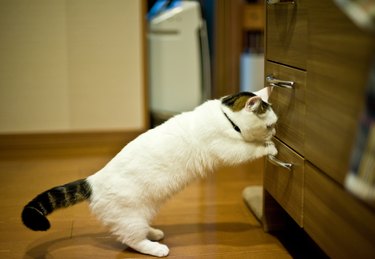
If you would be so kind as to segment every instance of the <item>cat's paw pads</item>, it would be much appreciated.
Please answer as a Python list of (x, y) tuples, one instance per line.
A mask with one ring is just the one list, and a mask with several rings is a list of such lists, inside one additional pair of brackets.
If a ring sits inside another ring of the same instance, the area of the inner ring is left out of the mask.
[(162, 231), (158, 229), (150, 228), (147, 238), (150, 240), (155, 241), (159, 241), (163, 239), (164, 238), (164, 234), (163, 231)]
[(266, 155), (270, 155), (275, 156), (278, 154), (278, 150), (276, 149), (275, 145), (272, 141), (268, 141), (265, 143), (266, 149)]

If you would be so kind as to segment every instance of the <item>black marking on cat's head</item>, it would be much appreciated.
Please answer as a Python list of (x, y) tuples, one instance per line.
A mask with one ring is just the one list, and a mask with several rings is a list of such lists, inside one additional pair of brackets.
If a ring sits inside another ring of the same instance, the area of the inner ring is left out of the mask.
[(236, 112), (241, 110), (246, 107), (247, 108), (251, 111), (259, 115), (264, 113), (270, 108), (270, 104), (265, 102), (259, 97), (253, 93), (249, 92), (242, 92), (232, 95), (226, 96), (221, 100), (222, 104), (228, 107), (233, 111)]

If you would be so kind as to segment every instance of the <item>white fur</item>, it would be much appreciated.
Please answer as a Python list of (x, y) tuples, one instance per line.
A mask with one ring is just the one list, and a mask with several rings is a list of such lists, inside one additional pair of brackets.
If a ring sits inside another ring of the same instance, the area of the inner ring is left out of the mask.
[[(163, 203), (174, 194), (179, 191), (196, 178), (205, 176), (220, 165), (234, 165), (258, 158), (269, 154), (276, 155), (277, 151), (270, 139), (275, 132), (265, 127), (276, 123), (277, 116), (271, 111), (259, 117), (246, 109), (236, 112), (221, 104), (221, 100), (211, 100), (197, 107), (194, 111), (183, 113), (171, 119), (159, 126), (146, 132), (131, 142), (119, 153), (101, 170), (87, 179), (93, 189), (89, 204), (93, 213), (125, 244), (142, 253), (158, 256), (166, 256), (169, 252), (168, 247), (156, 242), (164, 237), (163, 231), (151, 228), (149, 224)], [(223, 111), (241, 128), (241, 134), (234, 130)]]

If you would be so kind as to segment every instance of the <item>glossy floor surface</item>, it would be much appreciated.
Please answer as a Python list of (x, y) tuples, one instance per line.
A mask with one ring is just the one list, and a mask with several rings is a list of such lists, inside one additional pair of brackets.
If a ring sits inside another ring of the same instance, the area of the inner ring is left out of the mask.
[[(111, 156), (98, 153), (87, 155), (81, 155), (66, 153), (50, 154), (46, 151), (46, 155), (16, 156), (0, 159), (0, 258), (140, 258), (147, 257), (136, 252), (117, 242), (97, 220), (90, 214), (87, 203), (83, 203), (70, 208), (54, 212), (49, 218), (53, 227), (48, 232), (34, 232), (21, 225), (20, 214), (23, 206), (38, 193), (54, 186), (88, 176), (100, 168), (109, 160)], [(249, 211), (242, 200), (241, 193), (245, 186), (261, 183), (261, 163), (255, 163), (236, 168), (226, 168), (219, 171), (204, 180), (198, 180), (167, 202), (154, 221), (154, 226), (163, 230), (166, 236), (162, 243), (167, 244), (170, 250), (169, 258), (292, 258), (277, 238), (269, 234), (264, 233), (259, 223)]]

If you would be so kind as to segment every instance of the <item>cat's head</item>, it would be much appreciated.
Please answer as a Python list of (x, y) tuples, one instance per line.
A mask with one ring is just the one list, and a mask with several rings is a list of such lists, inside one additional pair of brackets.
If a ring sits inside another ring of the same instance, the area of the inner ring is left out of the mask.
[(270, 140), (275, 133), (275, 125), (277, 121), (277, 117), (268, 101), (268, 98), (272, 89), (268, 87), (254, 93), (248, 92), (241, 92), (237, 94), (226, 96), (221, 99), (222, 107), (225, 116), (229, 122), (228, 125), (232, 126), (234, 130), (238, 131), (246, 141), (263, 141)]

